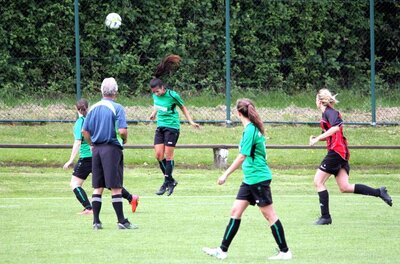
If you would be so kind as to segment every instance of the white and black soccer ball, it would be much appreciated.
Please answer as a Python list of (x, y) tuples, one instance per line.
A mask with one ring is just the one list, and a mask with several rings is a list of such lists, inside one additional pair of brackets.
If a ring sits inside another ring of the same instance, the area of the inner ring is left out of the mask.
[(109, 13), (106, 18), (105, 20), (105, 24), (108, 28), (113, 29), (117, 29), (121, 26), (122, 22), (122, 20), (119, 14), (115, 13)]

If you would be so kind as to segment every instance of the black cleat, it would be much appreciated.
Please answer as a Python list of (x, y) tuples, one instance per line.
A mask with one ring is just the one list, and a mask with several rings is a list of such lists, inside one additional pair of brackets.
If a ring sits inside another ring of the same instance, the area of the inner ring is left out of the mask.
[(155, 194), (159, 195), (163, 195), (167, 190), (167, 183), (164, 182), (161, 186), (160, 188)]
[(136, 225), (132, 224), (127, 220), (129, 219), (125, 219), (123, 223), (119, 223), (118, 221), (117, 225), (118, 229), (137, 229), (138, 227)]
[(93, 223), (93, 228), (94, 230), (98, 230), (103, 229), (102, 224), (103, 223)]
[(386, 187), (381, 187), (379, 188), (380, 190), (380, 195), (379, 197), (390, 206), (392, 206), (392, 200), (391, 196), (387, 193), (387, 191)]
[(326, 218), (321, 217), (317, 219), (314, 223), (316, 225), (328, 225), (332, 223), (332, 221), (331, 217), (327, 218)]
[(174, 180), (173, 182), (168, 183), (167, 187), (168, 191), (168, 194), (166, 195), (170, 196), (173, 192), (175, 187), (177, 186), (178, 182)]

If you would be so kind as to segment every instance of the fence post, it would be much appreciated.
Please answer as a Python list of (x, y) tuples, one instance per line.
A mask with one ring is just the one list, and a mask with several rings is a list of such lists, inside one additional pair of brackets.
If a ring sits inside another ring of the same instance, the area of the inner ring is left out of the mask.
[(226, 32), (225, 30), (226, 46), (225, 54), (226, 58), (226, 122), (227, 128), (231, 126), (230, 108), (231, 102), (231, 67), (230, 62), (231, 64), (230, 57), (230, 0), (226, 0), (225, 3), (225, 18), (226, 22), (225, 26)]
[(229, 152), (228, 149), (220, 148), (213, 148), (214, 158), (214, 166), (217, 168), (223, 169), (227, 167), (227, 160)]
[(76, 98), (78, 101), (81, 97), (80, 79), (81, 75), (80, 68), (80, 41), (79, 36), (80, 38), (79, 27), (79, 0), (75, 0), (74, 2), (75, 28), (75, 42), (76, 62)]
[(374, 23), (374, 0), (370, 0), (370, 63), (371, 81), (370, 79), (371, 85), (370, 83), (371, 95), (371, 108), (372, 122), (372, 126), (376, 126), (376, 106), (375, 85), (375, 44)]

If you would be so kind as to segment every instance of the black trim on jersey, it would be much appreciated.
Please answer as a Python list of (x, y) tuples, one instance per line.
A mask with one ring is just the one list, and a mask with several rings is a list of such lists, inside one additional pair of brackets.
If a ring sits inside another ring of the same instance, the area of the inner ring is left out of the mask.
[(256, 143), (254, 143), (254, 138), (258, 128), (253, 124), (255, 127), (254, 133), (252, 139), (252, 145), (251, 149), (250, 156), (253, 160), (254, 162), (255, 157)]

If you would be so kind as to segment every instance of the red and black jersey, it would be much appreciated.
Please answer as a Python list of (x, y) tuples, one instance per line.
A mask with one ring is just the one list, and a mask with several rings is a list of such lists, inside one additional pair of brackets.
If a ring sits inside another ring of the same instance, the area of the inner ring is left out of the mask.
[(323, 113), (320, 123), (321, 129), (325, 132), (334, 126), (339, 126), (339, 131), (329, 137), (326, 138), (326, 144), (328, 150), (332, 150), (339, 154), (344, 160), (349, 160), (350, 156), (347, 141), (343, 134), (343, 122), (340, 112), (328, 106)]

